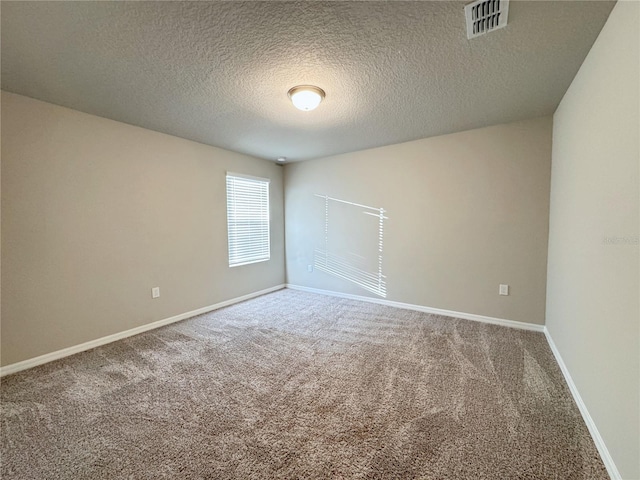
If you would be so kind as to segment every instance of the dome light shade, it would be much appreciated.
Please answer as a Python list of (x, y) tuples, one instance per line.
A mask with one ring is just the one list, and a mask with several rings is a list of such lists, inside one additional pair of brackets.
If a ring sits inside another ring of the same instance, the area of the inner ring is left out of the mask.
[(310, 111), (316, 109), (325, 96), (325, 92), (318, 87), (307, 85), (303, 85), (299, 86), (295, 86), (288, 91), (288, 95), (295, 107), (303, 111)]

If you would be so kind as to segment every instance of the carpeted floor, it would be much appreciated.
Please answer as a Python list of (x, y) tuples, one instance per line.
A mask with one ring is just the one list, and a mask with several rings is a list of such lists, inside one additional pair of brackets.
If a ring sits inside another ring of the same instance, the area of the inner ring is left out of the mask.
[(2, 379), (1, 479), (320, 479), (605, 479), (607, 474), (543, 334), (288, 290), (283, 290), (20, 373)]

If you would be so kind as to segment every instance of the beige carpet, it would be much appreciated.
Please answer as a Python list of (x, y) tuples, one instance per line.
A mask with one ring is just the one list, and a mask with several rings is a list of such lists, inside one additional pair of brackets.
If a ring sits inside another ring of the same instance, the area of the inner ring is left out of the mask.
[(1, 479), (317, 479), (605, 479), (607, 474), (543, 335), (536, 333), (288, 290), (283, 290), (2, 379)]

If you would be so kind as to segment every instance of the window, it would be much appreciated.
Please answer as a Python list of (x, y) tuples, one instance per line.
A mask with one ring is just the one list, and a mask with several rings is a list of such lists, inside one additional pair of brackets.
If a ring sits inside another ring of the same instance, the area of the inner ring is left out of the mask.
[(230, 267), (270, 260), (269, 209), (269, 180), (232, 173), (227, 173), (226, 177), (229, 261)]

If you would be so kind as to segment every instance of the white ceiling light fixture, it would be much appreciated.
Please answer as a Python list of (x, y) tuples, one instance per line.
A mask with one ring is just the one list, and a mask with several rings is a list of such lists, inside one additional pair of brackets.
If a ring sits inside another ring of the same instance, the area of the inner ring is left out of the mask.
[(276, 158), (277, 162), (283, 163), (286, 162), (286, 157), (281, 157), (283, 156)]
[(325, 92), (319, 87), (308, 85), (300, 85), (292, 88), (288, 91), (288, 95), (295, 107), (303, 111), (311, 111), (318, 107), (318, 106), (325, 97)]

